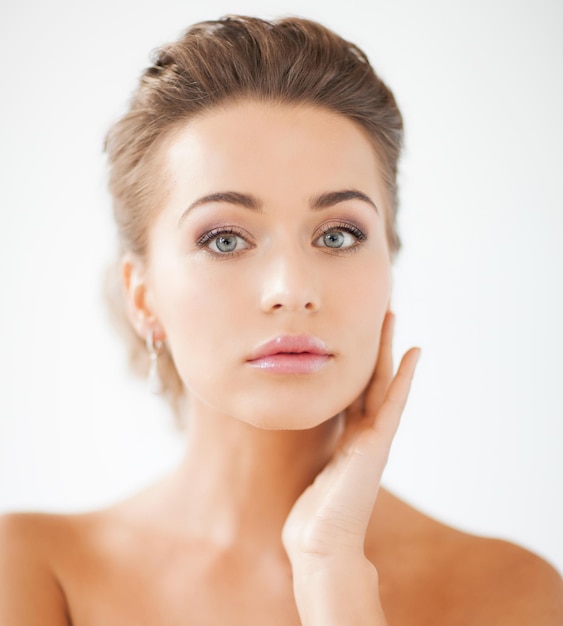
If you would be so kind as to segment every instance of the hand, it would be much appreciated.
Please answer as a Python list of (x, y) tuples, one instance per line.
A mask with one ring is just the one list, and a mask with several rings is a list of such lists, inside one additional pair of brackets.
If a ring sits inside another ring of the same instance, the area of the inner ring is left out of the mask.
[[(388, 312), (383, 324), (379, 353), (372, 377), (363, 393), (346, 411), (346, 428), (333, 457), (293, 506), (284, 526), (282, 538), (294, 571), (294, 589), (303, 624), (322, 623), (329, 624), (326, 611), (326, 603), (338, 603), (339, 590), (351, 582), (355, 592), (364, 593), (356, 575), (367, 581), (366, 592), (373, 596), (365, 599), (368, 605), (377, 598), (377, 574), (364, 555), (365, 536), (393, 439), (406, 403), (420, 349), (412, 348), (403, 357), (397, 373), (393, 378), (392, 341), (394, 315)], [(313, 578), (326, 588), (318, 599), (323, 606), (323, 618), (318, 620), (303, 619), (308, 612), (305, 606), (316, 592)], [(382, 615), (379, 607), (375, 607), (379, 620)], [(345, 619), (336, 606), (339, 619)], [(386, 623), (372, 620), (364, 623)]]

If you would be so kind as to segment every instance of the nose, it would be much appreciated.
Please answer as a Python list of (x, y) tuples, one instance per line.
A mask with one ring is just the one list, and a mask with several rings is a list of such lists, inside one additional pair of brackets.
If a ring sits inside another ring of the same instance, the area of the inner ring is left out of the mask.
[(261, 301), (262, 310), (266, 312), (285, 311), (313, 313), (319, 310), (320, 304), (319, 290), (315, 278), (313, 269), (304, 256), (294, 252), (286, 252), (282, 255), (275, 255), (263, 268), (263, 275)]

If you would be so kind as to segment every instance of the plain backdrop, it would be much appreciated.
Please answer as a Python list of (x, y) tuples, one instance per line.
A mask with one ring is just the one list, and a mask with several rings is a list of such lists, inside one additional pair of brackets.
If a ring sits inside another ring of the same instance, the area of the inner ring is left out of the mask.
[(563, 383), (563, 120), (563, 4), (558, 0), (381, 0), (329, 3), (318, 0), (257, 1), (101, 0), (94, 2), (24, 0), (2, 4), (0, 12), (1, 83), (0, 122), (0, 510), (81, 511), (111, 503), (156, 479), (177, 462), (183, 446), (165, 406), (128, 374), (124, 350), (109, 324), (100, 295), (103, 271), (116, 249), (101, 146), (107, 126), (124, 111), (130, 93), (153, 48), (177, 36), (189, 23), (230, 13), (247, 13), (267, 17), (294, 14), (317, 19), (363, 47), (378, 71), (394, 90), (406, 121), (406, 146), (401, 168), (400, 230), (405, 247), (395, 266), (396, 355), (411, 345), (422, 345), (423, 353), (408, 406), (384, 477), (387, 486), (420, 508), (446, 522), (475, 533), (505, 538), (531, 548), (563, 570)]

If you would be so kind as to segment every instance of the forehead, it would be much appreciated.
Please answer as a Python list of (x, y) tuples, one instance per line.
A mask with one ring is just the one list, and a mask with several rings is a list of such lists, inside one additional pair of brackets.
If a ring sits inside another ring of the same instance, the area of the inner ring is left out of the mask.
[(333, 188), (357, 188), (373, 196), (384, 205), (384, 190), (377, 154), (373, 144), (359, 125), (339, 114), (311, 106), (245, 100), (215, 109), (178, 127), (167, 140), (162, 154), (171, 191), (194, 196), (223, 189), (252, 192), (265, 199), (281, 194), (285, 197), (322, 193)]

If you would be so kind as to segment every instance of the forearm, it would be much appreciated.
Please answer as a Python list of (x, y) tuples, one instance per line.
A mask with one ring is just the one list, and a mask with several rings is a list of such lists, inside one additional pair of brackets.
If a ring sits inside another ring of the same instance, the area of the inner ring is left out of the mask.
[(378, 575), (374, 565), (364, 558), (351, 560), (349, 559), (313, 556), (293, 567), (294, 577), (294, 592), (301, 620), (302, 626), (387, 626), (380, 600), (378, 588), (379, 584)]

